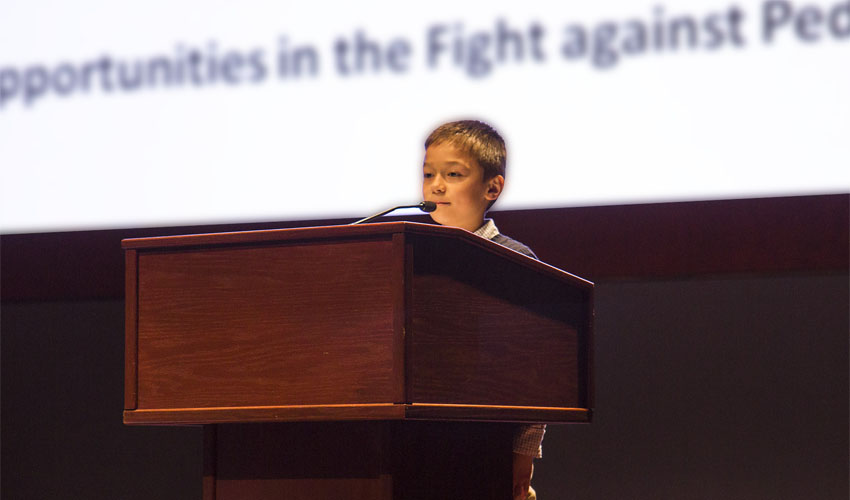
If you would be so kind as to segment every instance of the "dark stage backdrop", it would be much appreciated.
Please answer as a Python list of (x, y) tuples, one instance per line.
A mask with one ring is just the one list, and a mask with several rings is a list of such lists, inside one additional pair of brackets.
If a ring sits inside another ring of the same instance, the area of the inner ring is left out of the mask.
[[(592, 425), (550, 426), (533, 481), (542, 500), (634, 498), (846, 499), (848, 495), (848, 302), (848, 195), (495, 213), (502, 231), (531, 245), (543, 259), (596, 281), (596, 412)], [(123, 401), (123, 315), (119, 238), (138, 231), (3, 236), (2, 244), (2, 360), (2, 499), (200, 499), (201, 431), (197, 428), (124, 427), (121, 421)], [(170, 227), (160, 233), (186, 232)]]

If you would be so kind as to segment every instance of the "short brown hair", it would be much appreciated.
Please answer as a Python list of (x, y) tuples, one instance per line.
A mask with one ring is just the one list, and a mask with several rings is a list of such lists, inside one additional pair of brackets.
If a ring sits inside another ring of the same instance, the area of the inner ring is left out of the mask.
[(474, 158), (483, 169), (484, 173), (484, 180), (488, 180), (498, 175), (505, 176), (506, 164), (506, 148), (504, 140), (494, 128), (484, 122), (473, 120), (463, 120), (446, 123), (435, 129), (428, 137), (425, 142), (425, 150), (432, 145), (447, 143), (455, 147)]

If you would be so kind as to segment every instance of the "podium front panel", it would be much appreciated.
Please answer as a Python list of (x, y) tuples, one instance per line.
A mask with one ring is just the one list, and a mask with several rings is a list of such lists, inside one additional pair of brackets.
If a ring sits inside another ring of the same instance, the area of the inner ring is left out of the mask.
[(138, 261), (138, 410), (378, 403), (395, 401), (399, 393), (393, 371), (394, 301), (391, 278), (393, 247), (391, 236), (375, 240), (296, 242), (245, 247), (219, 247), (141, 252)]

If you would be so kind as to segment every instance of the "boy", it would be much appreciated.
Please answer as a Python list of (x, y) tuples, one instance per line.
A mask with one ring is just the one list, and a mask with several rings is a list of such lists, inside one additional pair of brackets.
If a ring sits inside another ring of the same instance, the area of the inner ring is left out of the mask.
[[(514, 250), (536, 259), (536, 255), (524, 244), (500, 234), (492, 219), (485, 219), (486, 212), (498, 198), (504, 188), (506, 159), (506, 150), (504, 140), (493, 128), (483, 122), (467, 120), (447, 123), (434, 130), (425, 141), (425, 156), (423, 168), (423, 200), (436, 202), (437, 208), (430, 215), (433, 220), (442, 225), (462, 228)], [(546, 427), (542, 425), (524, 425), (518, 427), (514, 437), (513, 456), (513, 499), (537, 498), (530, 486), (533, 458), (540, 456), (540, 446)]]

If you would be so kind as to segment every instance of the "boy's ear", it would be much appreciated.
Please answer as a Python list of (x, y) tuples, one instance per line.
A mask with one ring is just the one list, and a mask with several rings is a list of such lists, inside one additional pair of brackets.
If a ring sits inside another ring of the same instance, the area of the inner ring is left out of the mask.
[(487, 200), (494, 201), (499, 197), (504, 187), (505, 178), (501, 175), (497, 175), (487, 181), (487, 190), (485, 194), (485, 197)]

